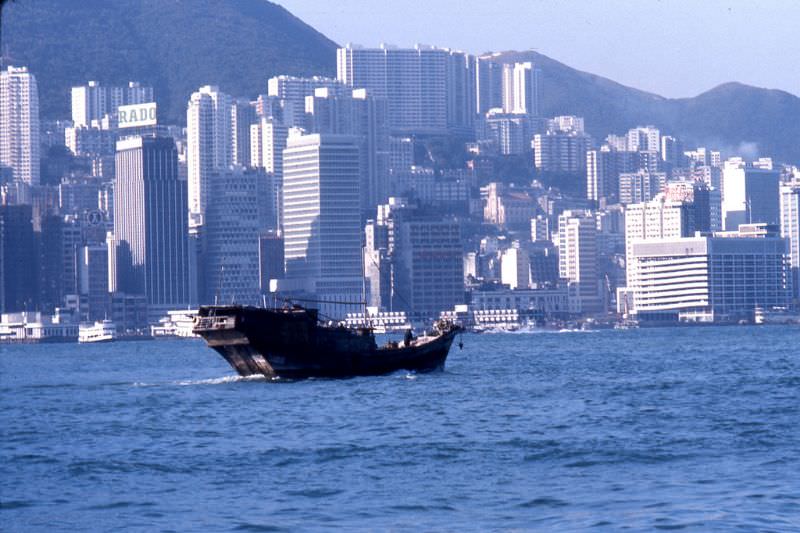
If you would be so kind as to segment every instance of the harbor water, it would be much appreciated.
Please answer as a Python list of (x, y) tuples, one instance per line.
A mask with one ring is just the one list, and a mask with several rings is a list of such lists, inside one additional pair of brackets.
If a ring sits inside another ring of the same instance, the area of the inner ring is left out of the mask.
[(283, 531), (341, 529), (368, 530), (578, 530), (659, 529), (800, 531), (800, 327), (745, 326), (586, 332), (541, 332), (465, 335), (463, 351), (454, 345), (445, 372), (333, 380), (273, 381), (238, 378), (224, 360), (198, 340), (0, 346), (0, 531)]

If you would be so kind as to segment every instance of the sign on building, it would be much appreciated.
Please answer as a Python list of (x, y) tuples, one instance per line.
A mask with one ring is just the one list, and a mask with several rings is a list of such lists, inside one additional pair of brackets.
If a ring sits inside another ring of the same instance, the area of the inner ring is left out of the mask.
[(118, 106), (118, 127), (123, 128), (147, 126), (152, 126), (157, 125), (156, 102)]

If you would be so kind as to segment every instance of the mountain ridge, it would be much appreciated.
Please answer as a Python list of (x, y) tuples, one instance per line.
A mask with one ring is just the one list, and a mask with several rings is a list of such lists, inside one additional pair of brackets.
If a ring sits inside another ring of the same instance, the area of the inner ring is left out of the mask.
[[(266, 91), (266, 79), (276, 74), (334, 76), (337, 44), (278, 5), (266, 0), (113, 0), (82, 0), (66, 9), (60, 0), (16, 0), (3, 8), (2, 40), (17, 64), (27, 65), (39, 80), (41, 113), (44, 118), (69, 117), (69, 87), (94, 79), (103, 84), (124, 84), (130, 79), (154, 85), (162, 119), (183, 124), (187, 99), (199, 87), (210, 83), (235, 96), (253, 97)], [(757, 155), (770, 155), (781, 161), (800, 164), (800, 98), (786, 91), (756, 87), (728, 81), (690, 98), (669, 98), (628, 86), (597, 74), (576, 69), (536, 51), (507, 51), (494, 53), (501, 61), (533, 61), (543, 69), (542, 111), (544, 116), (571, 114), (585, 117), (587, 131), (599, 142), (610, 133), (620, 134), (635, 126), (652, 124), (688, 143), (732, 151), (745, 144)]]

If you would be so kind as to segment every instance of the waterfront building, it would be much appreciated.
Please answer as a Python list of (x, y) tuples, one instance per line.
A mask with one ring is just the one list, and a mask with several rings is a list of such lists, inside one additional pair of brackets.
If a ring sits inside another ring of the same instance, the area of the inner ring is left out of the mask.
[(168, 310), (190, 305), (195, 298), (191, 285), (193, 270), (190, 265), (187, 213), (187, 183), (178, 179), (177, 151), (173, 139), (166, 137), (131, 137), (117, 142), (116, 171), (114, 194), (114, 227), (116, 279), (116, 290), (129, 294), (145, 296), (149, 312), (158, 318)]
[(78, 249), (77, 258), (77, 271), (81, 321), (92, 322), (108, 318), (110, 301), (108, 267), (108, 251), (106, 243), (82, 246)]
[(664, 194), (660, 194), (652, 201), (627, 205), (625, 212), (626, 273), (628, 286), (632, 286), (632, 277), (636, 271), (635, 263), (636, 258), (633, 252), (633, 244), (640, 241), (671, 239), (692, 236), (696, 230), (693, 214), (693, 205), (687, 202), (669, 200)]
[(581, 313), (589, 313), (602, 311), (603, 303), (600, 297), (597, 245), (597, 225), (595, 216), (591, 211), (571, 210), (565, 210), (558, 218), (559, 273), (561, 278), (577, 284), (580, 302)]
[(32, 207), (28, 205), (0, 205), (0, 312), (7, 313), (36, 309), (37, 302), (37, 273), (35, 268), (37, 253), (34, 235)]
[(260, 211), (268, 206), (264, 200), (266, 179), (263, 170), (235, 166), (225, 170), (217, 170), (212, 173), (209, 180), (211, 192), (208, 202), (204, 224), (201, 231), (203, 239), (202, 251), (204, 274), (202, 278), (204, 282), (202, 303), (235, 303), (255, 305), (260, 302), (260, 284), (259, 240), (263, 216)]
[(14, 180), (32, 186), (38, 185), (40, 180), (40, 142), (39, 101), (36, 77), (25, 67), (8, 66), (6, 70), (0, 71), (0, 166), (11, 167)]
[(530, 287), (530, 283), (531, 271), (529, 253), (526, 247), (517, 241), (515, 241), (510, 248), (503, 251), (501, 257), (501, 281), (504, 285), (508, 285), (510, 289), (526, 289)]
[(705, 322), (751, 320), (756, 308), (786, 307), (790, 301), (791, 285), (786, 240), (780, 237), (776, 227), (762, 224), (748, 226), (743, 225), (738, 232), (721, 232), (713, 235), (635, 241), (631, 247), (633, 259), (627, 289), (633, 293), (633, 314), (641, 320)]
[(353, 310), (349, 303), (361, 301), (363, 288), (360, 212), (356, 207), (360, 201), (360, 177), (358, 140), (355, 136), (318, 134), (304, 135), (289, 136), (283, 155), (283, 223), (285, 278), (277, 285), (280, 292), (301, 293), (323, 301), (319, 307), (329, 316), (342, 317)]
[(800, 175), (792, 182), (782, 184), (780, 188), (781, 236), (787, 240), (789, 260), (792, 273), (793, 286), (795, 299), (800, 300)]

